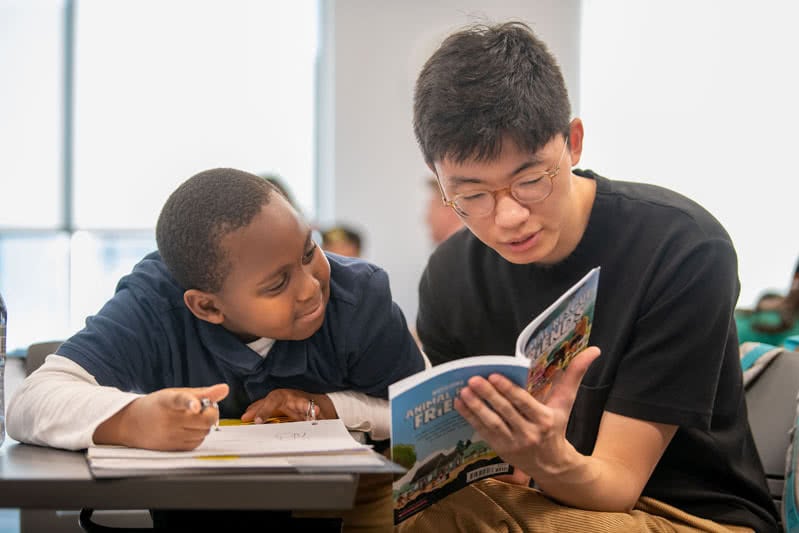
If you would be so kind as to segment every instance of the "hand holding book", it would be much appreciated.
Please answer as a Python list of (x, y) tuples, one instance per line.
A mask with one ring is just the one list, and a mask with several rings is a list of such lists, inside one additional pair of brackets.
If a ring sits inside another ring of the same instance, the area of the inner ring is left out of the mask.
[(601, 353), (597, 347), (588, 347), (577, 355), (553, 385), (545, 401), (538, 401), (524, 389), (502, 375), (492, 373), (487, 379), (477, 376), (471, 378), (454, 404), (456, 409), (486, 442), (503, 460), (524, 471), (535, 479), (542, 474), (549, 474), (553, 464), (561, 467), (571, 463), (571, 454), (577, 453), (565, 438), (566, 428), (581, 380), (590, 365)]
[[(600, 350), (588, 347), (598, 286), (599, 268), (594, 268), (527, 325), (517, 338), (515, 356), (479, 356), (457, 359), (428, 369), (390, 386), (392, 459), (410, 470), (394, 483), (395, 524), (468, 484), (489, 476), (514, 474), (514, 465), (532, 475), (541, 470), (541, 465), (560, 464), (571, 447), (565, 440), (565, 428), (582, 377)], [(538, 449), (540, 453), (530, 453), (530, 447)]]

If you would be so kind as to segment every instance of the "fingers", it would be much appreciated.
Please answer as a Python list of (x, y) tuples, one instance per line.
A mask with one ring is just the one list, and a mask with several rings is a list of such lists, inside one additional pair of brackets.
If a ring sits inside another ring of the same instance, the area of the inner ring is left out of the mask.
[(213, 403), (219, 402), (227, 396), (229, 392), (229, 386), (224, 383), (220, 383), (207, 387), (185, 388), (179, 388), (163, 389), (165, 396), (163, 406), (178, 410), (185, 410), (195, 414), (204, 411), (202, 400), (206, 399)]
[(468, 386), (461, 390), (459, 396), (455, 401), (456, 410), (486, 439), (491, 432), (505, 436), (510, 436), (511, 431), (504, 417), (515, 410), (496, 390), (491, 383), (480, 377), (469, 378)]
[(251, 421), (257, 424), (263, 423), (267, 419), (271, 417), (279, 410), (279, 406), (283, 400), (282, 388), (272, 391), (264, 398), (252, 404), (240, 419), (245, 422)]
[[(292, 389), (277, 389), (272, 391), (264, 398), (255, 402), (249, 406), (240, 419), (244, 422), (252, 421), (257, 424), (265, 422), (269, 418), (279, 415), (286, 415), (292, 420), (305, 420), (308, 413), (309, 402), (314, 396), (303, 391)], [(321, 406), (314, 406), (314, 411), (317, 416), (321, 414)]]
[(253, 421), (260, 411), (261, 406), (267, 398), (264, 398), (250, 404), (247, 408), (241, 418), (242, 422), (249, 422)]
[(564, 377), (566, 383), (572, 388), (576, 389), (579, 385), (584, 375), (595, 359), (599, 356), (601, 352), (599, 348), (595, 346), (590, 346), (579, 353), (569, 365), (566, 369)]
[(511, 426), (516, 426), (520, 423), (522, 418), (526, 421), (538, 421), (545, 417), (548, 418), (542, 404), (538, 401), (525, 389), (520, 387), (505, 377), (499, 374), (493, 374), (489, 376), (488, 381), (505, 400), (501, 413)]
[(576, 397), (581, 382), (585, 374), (592, 363), (601, 353), (599, 347), (591, 346), (580, 352), (572, 361), (562, 374), (556, 385), (553, 389), (547, 404), (555, 408), (566, 409), (570, 411)]
[(225, 383), (220, 383), (204, 388), (198, 388), (194, 389), (196, 395), (207, 398), (213, 402), (219, 402), (227, 396), (229, 392), (229, 386)]
[(184, 410), (194, 414), (200, 413), (202, 409), (201, 401), (202, 397), (194, 394), (191, 389), (164, 389), (165, 397), (162, 403), (163, 406), (174, 410), (180, 411)]
[(164, 389), (153, 394), (157, 396), (159, 405), (166, 410), (166, 413), (173, 413), (167, 417), (168, 424), (183, 431), (197, 431), (204, 437), (219, 418), (219, 411), (215, 400), (210, 399), (212, 394), (214, 398), (223, 397), (227, 394), (227, 385), (203, 388), (189, 389)]

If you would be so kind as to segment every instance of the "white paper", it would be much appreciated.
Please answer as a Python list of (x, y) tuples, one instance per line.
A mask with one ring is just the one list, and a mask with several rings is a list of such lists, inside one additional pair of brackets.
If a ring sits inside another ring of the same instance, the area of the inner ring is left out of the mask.
[(272, 424), (260, 424), (233, 426), (221, 426), (218, 431), (212, 430), (200, 446), (190, 451), (158, 451), (118, 446), (96, 445), (88, 449), (87, 456), (90, 461), (100, 458), (157, 459), (190, 458), (208, 456), (273, 456), (358, 451), (371, 448), (366, 445), (358, 443), (350, 434), (340, 419), (311, 422), (292, 422)]

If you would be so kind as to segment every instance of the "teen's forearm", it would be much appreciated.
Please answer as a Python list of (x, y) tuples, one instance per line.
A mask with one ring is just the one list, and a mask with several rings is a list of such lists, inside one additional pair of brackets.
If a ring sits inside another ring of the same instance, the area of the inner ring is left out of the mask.
[(575, 449), (567, 461), (561, 465), (544, 469), (531, 469), (536, 485), (550, 497), (564, 504), (582, 509), (609, 512), (627, 512), (631, 510), (640, 496), (642, 489), (634, 472), (623, 463), (597, 457), (580, 455)]

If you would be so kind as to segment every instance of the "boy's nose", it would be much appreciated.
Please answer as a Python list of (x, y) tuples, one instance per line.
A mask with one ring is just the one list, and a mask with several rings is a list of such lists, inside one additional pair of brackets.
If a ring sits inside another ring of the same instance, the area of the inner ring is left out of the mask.
[(302, 287), (298, 296), (300, 301), (304, 301), (312, 299), (316, 297), (319, 291), (320, 283), (315, 275), (313, 269), (309, 268), (303, 268), (303, 280)]

